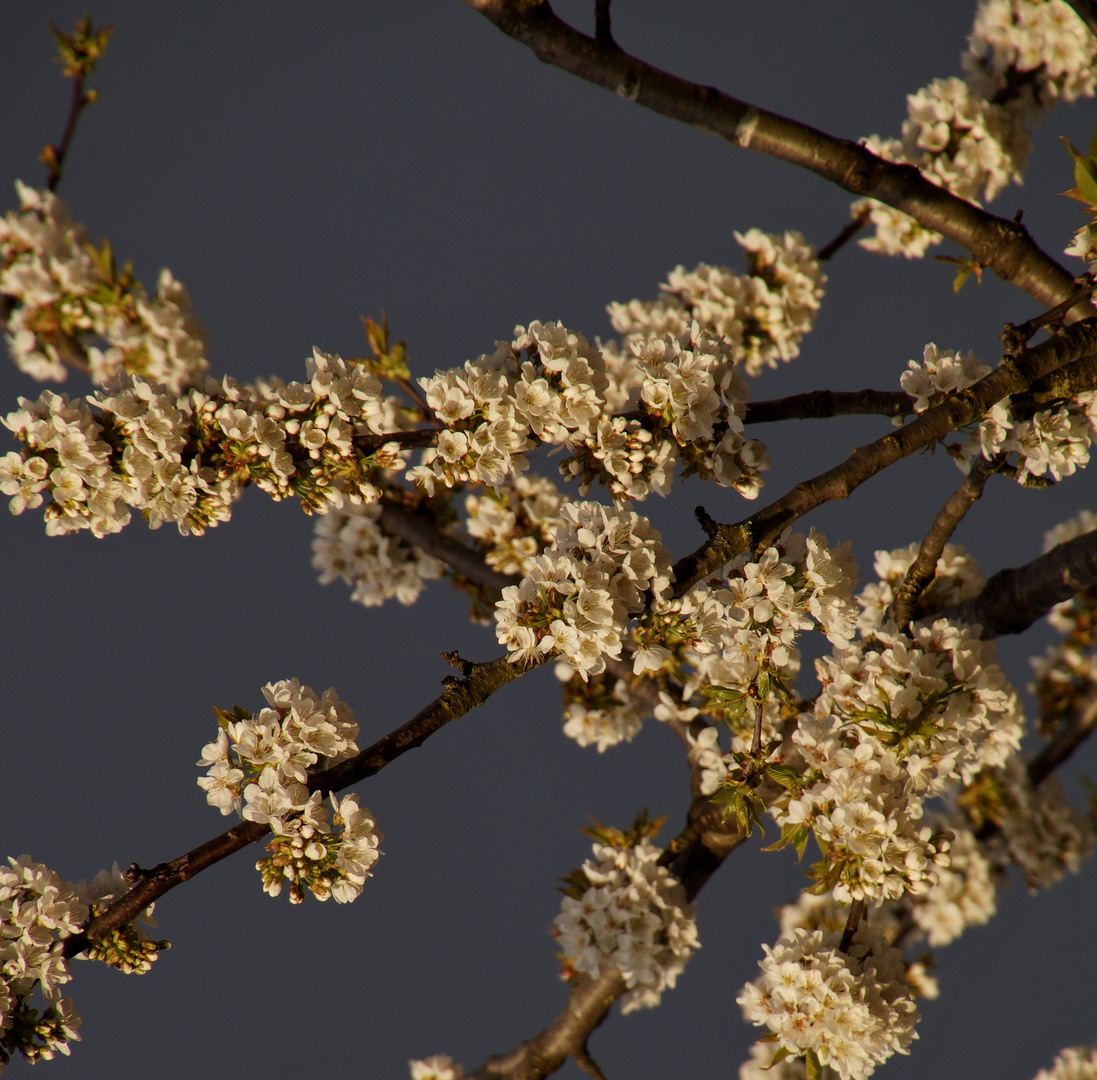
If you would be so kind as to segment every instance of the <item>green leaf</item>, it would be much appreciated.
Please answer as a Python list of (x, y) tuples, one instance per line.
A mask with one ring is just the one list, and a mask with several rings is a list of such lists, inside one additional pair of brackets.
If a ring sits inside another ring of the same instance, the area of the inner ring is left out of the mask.
[(819, 1080), (822, 1072), (822, 1066), (814, 1050), (808, 1049), (805, 1054), (806, 1076), (808, 1080)]
[(964, 264), (957, 271), (953, 283), (953, 291), (958, 294), (972, 273), (973, 267)]
[(759, 673), (756, 682), (757, 694), (758, 700), (764, 704), (767, 701), (770, 689), (770, 676), (768, 670), (764, 668)]
[(1097, 210), (1097, 161), (1090, 157), (1084, 156), (1064, 137), (1060, 137), (1066, 146), (1074, 162), (1074, 172), (1076, 187), (1075, 197)]
[(774, 1054), (769, 1064), (765, 1067), (763, 1071), (767, 1071), (787, 1058), (793, 1055), (793, 1051), (786, 1047), (780, 1047)]
[(790, 765), (778, 764), (769, 764), (766, 768), (767, 774), (783, 787), (791, 791), (799, 791), (803, 785), (803, 777), (799, 771)]

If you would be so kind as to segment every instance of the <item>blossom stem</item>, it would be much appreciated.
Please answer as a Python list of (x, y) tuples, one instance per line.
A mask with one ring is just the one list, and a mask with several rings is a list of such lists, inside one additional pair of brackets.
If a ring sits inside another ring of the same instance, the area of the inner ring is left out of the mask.
[(865, 228), (870, 218), (870, 208), (865, 207), (839, 232), (835, 238), (818, 250), (817, 256), (820, 261), (829, 261), (843, 247)]
[(862, 898), (853, 900), (839, 946), (840, 951), (848, 954), (849, 949), (864, 912), (865, 902)]

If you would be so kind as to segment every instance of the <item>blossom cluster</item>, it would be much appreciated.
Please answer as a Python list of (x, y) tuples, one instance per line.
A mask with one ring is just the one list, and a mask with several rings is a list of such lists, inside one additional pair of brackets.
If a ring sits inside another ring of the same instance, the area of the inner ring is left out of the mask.
[[(30, 1062), (51, 1058), (57, 1053), (70, 1054), (68, 1043), (79, 1038), (80, 1017), (76, 1014), (71, 998), (61, 997), (61, 987), (72, 978), (63, 951), (63, 940), (83, 930), (90, 910), (71, 883), (63, 882), (57, 874), (26, 856), (8, 859), (10, 867), (0, 868), (0, 1069), (17, 1050)], [(37, 989), (45, 999), (45, 1009), (40, 1013), (27, 1003)]]
[(747, 254), (748, 274), (739, 274), (728, 268), (701, 263), (690, 272), (678, 265), (660, 288), (663, 295), (659, 300), (609, 304), (608, 308), (614, 328), (623, 335), (623, 362), (618, 377), (618, 385), (631, 383), (627, 360), (630, 347), (634, 351), (642, 342), (685, 337), (694, 322), (730, 347), (731, 359), (751, 375), (799, 356), (799, 342), (812, 328), (827, 283), (813, 247), (795, 230), (772, 235), (754, 227), (744, 234), (735, 233), (737, 241)]
[(550, 546), (558, 529), (565, 525), (561, 512), (565, 496), (549, 478), (533, 474), (513, 476), (497, 490), (467, 496), (465, 500), (467, 534), (483, 549), (485, 562), (500, 573), (527, 574), (532, 567), (532, 560)]
[[(801, 631), (818, 627), (834, 645), (852, 640), (857, 609), (851, 594), (858, 569), (848, 543), (832, 548), (824, 535), (813, 530), (807, 536), (788, 530), (758, 555), (741, 554), (716, 577), (644, 618), (639, 631), (633, 670), (666, 670), (683, 688), (680, 703), (664, 692), (655, 718), (688, 722), (697, 716), (699, 700), (707, 713), (732, 725), (732, 751), (746, 750), (755, 717), (744, 710), (748, 695), (762, 674), (788, 683), (799, 671), (799, 653), (794, 645)], [(703, 774), (702, 793), (715, 791), (727, 770), (713, 728), (699, 736), (691, 755)], [(780, 708), (776, 695), (766, 701), (763, 694), (763, 733), (767, 739), (775, 736)]]
[(691, 323), (681, 335), (644, 343), (621, 376), (637, 381), (641, 405), (636, 414), (612, 415), (606, 396), (610, 387), (605, 356), (583, 336), (553, 322), (517, 326), (511, 343), (499, 342), (495, 353), (419, 380), (430, 408), (445, 428), (408, 476), (432, 497), (439, 485), (478, 484), (500, 491), (509, 478), (528, 470), (527, 453), (541, 444), (564, 447), (572, 454), (560, 466), (565, 476), (578, 478), (583, 495), (597, 479), (617, 498), (643, 499), (652, 491), (664, 495), (672, 481), (675, 462), (683, 456), (687, 468), (753, 498), (762, 484), (758, 474), (768, 466), (762, 444), (743, 438), (741, 415), (748, 394), (726, 344)]
[(551, 548), (532, 560), (532, 567), (519, 585), (505, 588), (495, 610), (497, 640), (507, 647), (511, 663), (529, 663), (555, 653), (567, 660), (583, 680), (605, 671), (605, 656), (619, 658), (629, 618), (645, 609), (647, 592), (659, 601), (670, 587), (670, 559), (658, 533), (647, 519), (631, 511), (606, 507), (590, 501), (565, 505), (560, 512), (565, 524), (557, 529)]
[(620, 848), (597, 843), (593, 845), (594, 859), (587, 859), (574, 878), (582, 880), (562, 899), (561, 912), (554, 921), (559, 948), (569, 971), (597, 978), (606, 965), (614, 964), (625, 978), (627, 991), (621, 1000), (622, 1013), (659, 1005), (663, 990), (673, 988), (691, 954), (700, 947), (692, 904), (686, 904), (684, 888), (658, 861), (663, 850), (644, 840), (634, 845)]
[(988, 101), (1006, 95), (1019, 98), (1031, 108), (1046, 110), (1061, 102), (1073, 102), (1083, 97), (1092, 97), (1097, 86), (1097, 43), (1069, 4), (1061, 0), (982, 0), (977, 10), (966, 53), (962, 56), (962, 65), (971, 86)]
[(362, 367), (314, 349), (304, 383), (273, 380), (245, 386), (229, 378), (175, 395), (139, 376), (127, 376), (81, 400), (47, 391), (34, 401), (20, 397), (20, 407), (3, 421), (23, 445), (22, 455), (13, 452), (0, 459), (0, 490), (11, 496), (12, 513), (40, 507), (48, 494), (47, 532), (57, 534), (89, 529), (97, 537), (118, 531), (130, 521), (132, 508), (140, 511), (152, 528), (174, 521), (182, 534), (199, 533), (229, 518), (232, 504), (244, 486), (252, 482), (278, 500), (295, 494), (308, 512), (324, 512), (332, 506), (376, 501), (380, 493), (371, 478), (375, 469), (403, 468), (397, 443), (387, 443), (369, 454), (356, 448), (355, 436), (389, 432), (403, 420), (392, 401), (381, 396), (379, 380)]
[(967, 927), (986, 924), (997, 912), (997, 895), (994, 864), (984, 854), (973, 832), (951, 821), (944, 824), (952, 836), (949, 849), (949, 865), (935, 867), (934, 882), (926, 893), (910, 898), (913, 921), (926, 934), (929, 945), (935, 947), (945, 946), (960, 937)]
[(1097, 1080), (1097, 1044), (1089, 1046), (1081, 1046), (1066, 1048), (1057, 1055), (1050, 1069), (1041, 1069), (1033, 1080)]
[(21, 207), (0, 220), (0, 292), (12, 306), (7, 325), (7, 344), (17, 367), (39, 380), (63, 380), (66, 376), (65, 359), (72, 356), (97, 384), (129, 372), (178, 392), (201, 383), (208, 367), (205, 355), (205, 333), (194, 318), (186, 289), (166, 269), (161, 271), (155, 296), (149, 296), (127, 269), (117, 270), (108, 245), (98, 251), (87, 242), (84, 228), (72, 221), (63, 202), (51, 193), (15, 183)]
[(441, 1054), (431, 1056), (424, 1060), (414, 1059), (409, 1061), (410, 1080), (461, 1080), (465, 1075), (463, 1067), (448, 1055)]
[[(908, 97), (908, 115), (901, 140), (872, 137), (864, 142), (867, 148), (887, 160), (916, 165), (928, 179), (967, 201), (991, 200), (1011, 181), (1019, 183), (1031, 140), (1025, 125), (1038, 125), (1043, 112), (1058, 103), (1093, 95), (1097, 79), (1097, 42), (1065, 0), (981, 0), (962, 62), (966, 79), (939, 79)], [(941, 242), (940, 235), (917, 224), (908, 216), (874, 200), (858, 200), (851, 209), (855, 217), (864, 213), (876, 228), (875, 236), (859, 242), (868, 250), (911, 258), (922, 257), (929, 245)]]
[(801, 787), (770, 809), (791, 843), (813, 831), (825, 857), (816, 874), (839, 900), (897, 898), (905, 892), (922, 895), (935, 883), (935, 866), (948, 866), (949, 836), (922, 822), (924, 800), (945, 793), (957, 780), (967, 784), (982, 768), (1003, 765), (1018, 748), (1022, 728), (1017, 698), (994, 659), (993, 646), (982, 642), (971, 629), (939, 620), (930, 627), (916, 624), (908, 637), (889, 623), (877, 628), (874, 635), (815, 662), (821, 688), (813, 713), (803, 716), (791, 739), (805, 762)]
[(556, 666), (556, 676), (563, 685), (564, 711), (563, 734), (576, 741), (580, 747), (595, 745), (600, 753), (622, 742), (630, 742), (641, 729), (643, 720), (651, 711), (650, 706), (631, 692), (625, 679), (611, 677), (606, 672), (583, 679), (568, 662), (560, 661)]
[(794, 1056), (814, 1055), (816, 1065), (829, 1065), (842, 1080), (861, 1080), (895, 1053), (908, 1053), (920, 1015), (906, 983), (903, 958), (874, 927), (864, 922), (855, 934), (847, 954), (838, 949), (841, 932), (795, 930), (772, 947), (765, 946), (766, 959), (759, 962), (761, 977), (745, 986), (738, 1000), (746, 1019), (758, 1026), (767, 1026), (776, 1038), (773, 1047)]
[[(349, 706), (330, 688), (321, 697), (295, 679), (269, 684), (262, 691), (269, 705), (254, 716), (237, 706), (232, 714), (218, 710), (220, 729), (217, 740), (205, 745), (199, 764), (208, 768), (197, 784), (207, 792), (207, 801), (226, 815), (237, 809), (245, 819), (269, 825), (274, 835), (268, 847), (271, 854), (257, 863), (265, 891), (276, 897), (288, 885), (291, 903), (301, 903), (307, 890), (322, 901), (332, 896), (341, 904), (355, 900), (379, 855), (380, 835), (368, 809), (358, 807), (357, 796), (331, 797), (332, 822), (321, 792), (308, 790), (309, 773), (322, 771), (356, 754), (358, 727)], [(338, 835), (331, 826), (342, 827)]]
[[(1075, 395), (1073, 399), (1044, 409), (1029, 409), (1022, 413), (1010, 397), (999, 401), (987, 413), (970, 436), (950, 450), (963, 471), (968, 472), (973, 461), (980, 456), (989, 461), (1002, 454), (1017, 454), (1016, 476), (1020, 483), (1047, 475), (1057, 481), (1089, 463), (1091, 445), (1097, 438), (1097, 392), (1085, 391)], [(931, 343), (925, 347), (922, 361), (911, 360), (900, 380), (902, 388), (914, 398), (915, 411), (920, 413), (942, 401), (947, 395), (971, 386), (992, 370), (969, 353), (965, 355), (943, 350)]]
[(1048, 888), (1062, 879), (1067, 872), (1078, 873), (1082, 862), (1094, 852), (1094, 834), (1092, 826), (1064, 796), (1055, 778), (1047, 777), (1035, 788), (1031, 785), (1027, 769), (1015, 755), (994, 776), (1000, 786), (1000, 797), (1006, 812), (1000, 821), (1005, 850), (1001, 857), (1019, 868), (1030, 893)]
[(351, 600), (367, 607), (377, 606), (394, 597), (403, 605), (415, 604), (427, 581), (442, 578), (444, 565), (414, 545), (382, 531), (377, 521), (381, 505), (374, 503), (360, 506), (347, 505), (317, 518), (314, 530), (312, 566), (320, 572), (319, 583), (327, 584), (339, 578), (352, 587)]

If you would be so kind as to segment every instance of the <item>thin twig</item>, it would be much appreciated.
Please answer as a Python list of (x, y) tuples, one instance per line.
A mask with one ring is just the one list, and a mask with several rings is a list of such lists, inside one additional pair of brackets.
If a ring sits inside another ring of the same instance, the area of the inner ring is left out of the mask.
[(847, 392), (824, 390), (803, 393), (781, 398), (747, 403), (743, 416), (743, 424), (768, 423), (791, 419), (821, 419), (844, 415), (877, 415), (896, 417), (914, 413), (913, 400), (906, 392), (865, 389)]
[(999, 336), (1003, 343), (1007, 354), (1014, 355), (1043, 327), (1055, 323), (1064, 318), (1075, 305), (1089, 300), (1097, 286), (1097, 281), (1092, 274), (1087, 272), (1074, 281), (1078, 287), (1065, 301), (1021, 324), (1007, 323)]
[(611, 0), (595, 0), (595, 39), (601, 44), (608, 47), (617, 48), (612, 32), (611, 25)]
[(855, 216), (837, 235), (836, 237), (817, 251), (817, 258), (821, 261), (829, 261), (834, 255), (860, 232), (864, 229), (869, 220), (871, 211), (867, 208), (863, 208)]
[(51, 192), (55, 191), (61, 179), (65, 160), (81, 113), (95, 98), (89, 99), (84, 93), (85, 76), (82, 72), (73, 76), (73, 93), (66, 125), (60, 143), (47, 146), (43, 153), (44, 162), (48, 164), (46, 187)]
[(588, 1048), (585, 1043), (572, 1055), (577, 1063), (585, 1072), (596, 1080), (607, 1080), (603, 1072), (591, 1055)]
[(849, 949), (864, 912), (865, 902), (862, 898), (853, 900), (839, 946), (840, 951), (848, 954)]
[(1005, 460), (1007, 455), (999, 454), (991, 462), (981, 457), (974, 463), (969, 474), (937, 514), (901, 584), (896, 589), (888, 613), (900, 629), (905, 629), (910, 622), (916, 601), (926, 587), (933, 579), (937, 564), (949, 539), (969, 509), (980, 497), (986, 482)]
[(1035, 788), (1075, 752), (1097, 727), (1097, 687), (1093, 687), (1079, 702), (1069, 722), (1045, 745), (1027, 767), (1031, 786)]

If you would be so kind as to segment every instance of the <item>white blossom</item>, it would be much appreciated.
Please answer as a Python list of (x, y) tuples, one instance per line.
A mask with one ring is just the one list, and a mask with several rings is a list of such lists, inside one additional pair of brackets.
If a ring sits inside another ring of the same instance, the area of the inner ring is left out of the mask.
[(745, 986), (738, 1000), (746, 1019), (758, 1026), (767, 1026), (778, 1040), (770, 1045), (774, 1050), (783, 1048), (798, 1056), (811, 1052), (821, 1065), (828, 1065), (844, 1080), (860, 1080), (895, 1053), (907, 1053), (920, 1015), (907, 987), (902, 953), (888, 946), (885, 939), (869, 924), (861, 923), (846, 954), (838, 950), (841, 932), (795, 930), (772, 947), (764, 946), (766, 958), (758, 963), (763, 975)]
[(1078, 1046), (1064, 1049), (1057, 1055), (1050, 1069), (1041, 1069), (1033, 1080), (1097, 1080), (1097, 1044), (1089, 1046)]
[(377, 606), (394, 597), (405, 606), (415, 603), (428, 580), (438, 580), (444, 573), (443, 564), (414, 545), (384, 532), (377, 523), (380, 513), (380, 504), (369, 504), (358, 507), (346, 505), (317, 519), (314, 529), (312, 566), (320, 572), (319, 582), (326, 585), (338, 577), (352, 587), (351, 600), (367, 607)]
[(460, 1080), (465, 1074), (462, 1066), (454, 1061), (449, 1055), (433, 1055), (423, 1060), (414, 1059), (409, 1060), (410, 1080)]
[[(274, 835), (268, 846), (270, 854), (257, 862), (265, 891), (276, 897), (287, 884), (292, 902), (300, 903), (306, 889), (322, 901), (332, 895), (340, 904), (355, 900), (379, 855), (378, 845), (382, 838), (368, 809), (358, 807), (357, 796), (331, 797), (332, 822), (320, 791), (309, 791), (307, 784), (311, 772), (320, 772), (356, 754), (358, 728), (350, 708), (331, 687), (321, 696), (295, 679), (268, 684), (262, 691), (269, 705), (253, 716), (238, 708), (231, 714), (219, 711), (221, 726), (217, 740), (205, 746), (199, 764), (207, 767), (206, 775), (196, 781), (207, 793), (207, 801), (226, 815), (236, 809), (245, 819), (268, 825)], [(342, 832), (334, 834), (332, 824)]]
[(191, 313), (191, 301), (185, 288), (164, 268), (153, 297), (125, 271), (114, 269), (108, 251), (98, 253), (87, 241), (84, 227), (73, 222), (64, 203), (50, 192), (36, 190), (16, 182), (21, 207), (0, 220), (0, 292), (13, 302), (7, 329), (8, 348), (17, 367), (38, 379), (63, 380), (67, 375), (63, 357), (74, 352), (95, 383), (105, 383), (125, 373), (140, 375), (177, 393), (202, 381), (208, 366), (205, 356), (205, 332)]
[(588, 859), (579, 873), (589, 885), (579, 897), (564, 895), (560, 913), (554, 920), (559, 948), (571, 970), (597, 978), (606, 965), (614, 964), (625, 978), (627, 991), (620, 1000), (622, 1013), (659, 1005), (664, 989), (673, 988), (688, 959), (699, 946), (692, 904), (686, 904), (684, 888), (657, 862), (663, 850), (646, 841), (622, 849), (594, 843), (594, 860)]
[(568, 661), (583, 680), (604, 671), (604, 656), (619, 657), (629, 618), (644, 609), (648, 591), (658, 600), (670, 587), (670, 557), (648, 520), (628, 510), (616, 510), (591, 502), (570, 503), (561, 510), (566, 525), (557, 529), (551, 548), (534, 560), (530, 571), (519, 585), (505, 588), (495, 610), (497, 640), (508, 648), (511, 663), (525, 663), (556, 653)]
[[(69, 1041), (78, 1040), (80, 1020), (70, 999), (61, 997), (61, 987), (72, 978), (63, 952), (64, 940), (84, 929), (90, 910), (72, 883), (63, 881), (49, 868), (25, 855), (8, 859), (9, 866), (0, 868), (0, 1070), (16, 1050), (30, 1062), (52, 1058), (56, 1053), (69, 1054)], [(27, 1002), (37, 990), (45, 1000), (45, 1010), (37, 1023), (32, 1022)]]

